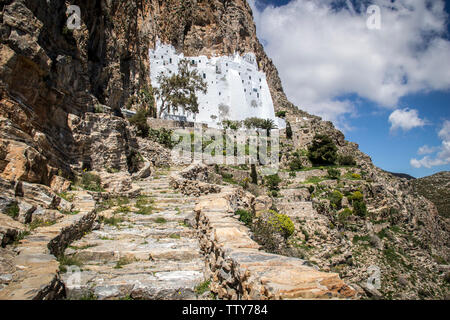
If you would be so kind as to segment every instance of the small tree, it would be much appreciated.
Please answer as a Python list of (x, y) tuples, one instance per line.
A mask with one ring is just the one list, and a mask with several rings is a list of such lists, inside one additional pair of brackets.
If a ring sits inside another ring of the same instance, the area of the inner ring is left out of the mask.
[(164, 111), (170, 112), (173, 111), (177, 112), (180, 108), (193, 113), (199, 113), (197, 92), (207, 93), (207, 84), (202, 77), (198, 74), (197, 70), (191, 70), (189, 67), (189, 63), (185, 58), (178, 63), (178, 73), (170, 76), (161, 73), (157, 79), (159, 86), (159, 88), (155, 90), (155, 94), (161, 102), (159, 117), (161, 117)]
[(145, 138), (146, 137), (148, 136), (150, 127), (147, 123), (148, 112), (145, 108), (141, 107), (136, 113), (136, 114), (132, 116), (129, 120), (129, 122), (137, 128), (137, 135)]
[(309, 158), (314, 165), (332, 165), (336, 163), (337, 157), (337, 148), (331, 138), (325, 135), (316, 135), (313, 140), (312, 145), (308, 148), (309, 152)]
[(272, 128), (273, 129), (277, 129), (277, 125), (275, 124), (274, 120), (270, 119), (266, 119), (262, 121), (261, 128), (267, 131), (267, 136), (270, 137)]
[(293, 133), (292, 128), (290, 122), (287, 122), (286, 125), (286, 138), (290, 140), (292, 139)]
[(252, 181), (253, 184), (258, 184), (258, 178), (256, 169), (256, 165), (255, 164), (251, 164), (251, 174), (250, 174)]
[(328, 176), (330, 179), (337, 180), (340, 178), (341, 174), (339, 170), (332, 168), (331, 168), (327, 170)]
[(279, 183), (281, 183), (281, 180), (277, 173), (273, 175), (269, 175), (264, 177), (265, 183), (269, 190), (279, 190)]

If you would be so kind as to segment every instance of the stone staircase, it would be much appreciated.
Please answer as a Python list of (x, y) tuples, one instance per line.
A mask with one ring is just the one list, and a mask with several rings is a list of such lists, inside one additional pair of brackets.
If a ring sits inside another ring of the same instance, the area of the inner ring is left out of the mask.
[[(59, 273), (59, 264), (56, 258), (61, 255), (68, 244), (81, 237), (91, 229), (96, 217), (95, 210), (95, 200), (85, 191), (74, 192), (74, 200), (76, 215), (67, 216), (54, 225), (44, 225), (34, 230), (19, 243), (17, 247), (13, 248), (1, 249), (0, 272), (8, 271), (2, 276), (7, 276), (8, 285), (0, 288), (0, 300), (41, 300), (58, 299), (62, 297), (63, 288), (61, 284)], [(4, 265), (9, 266), (6, 270)]]
[(66, 250), (65, 256), (79, 267), (72, 266), (62, 277), (68, 299), (167, 299), (201, 299), (194, 288), (205, 281), (204, 270), (204, 259), (201, 255), (196, 231), (193, 227), (195, 200), (175, 192), (169, 186), (169, 172), (158, 172), (155, 176), (133, 183), (144, 191), (138, 199), (129, 199), (130, 203), (115, 204), (109, 209), (98, 213), (103, 222), (100, 228), (89, 233)]

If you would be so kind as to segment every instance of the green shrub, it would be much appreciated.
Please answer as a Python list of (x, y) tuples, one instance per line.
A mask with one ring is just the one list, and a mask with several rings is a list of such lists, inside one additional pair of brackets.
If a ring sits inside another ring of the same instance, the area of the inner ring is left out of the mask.
[(154, 220), (156, 223), (162, 224), (167, 223), (167, 220), (165, 218), (159, 217)]
[(310, 161), (315, 165), (334, 165), (337, 160), (337, 148), (335, 144), (329, 136), (323, 135), (316, 135), (314, 138), (312, 143), (308, 149), (309, 153), (308, 153)]
[(201, 295), (208, 291), (209, 291), (210, 284), (211, 282), (210, 280), (206, 280), (195, 287), (195, 290), (196, 294)]
[(16, 219), (19, 215), (20, 210), (18, 206), (17, 202), (12, 202), (5, 208), (4, 213), (14, 219)]
[(129, 120), (130, 124), (136, 126), (137, 130), (137, 135), (144, 138), (148, 136), (150, 127), (149, 126), (147, 122), (148, 112), (145, 108), (140, 108), (136, 113), (136, 114), (132, 116)]
[(252, 224), (253, 218), (252, 214), (248, 211), (247, 210), (239, 209), (234, 213), (240, 216), (239, 220), (242, 221), (245, 225), (249, 226)]
[(361, 175), (356, 173), (352, 173), (352, 178), (356, 180), (361, 180)]
[(173, 130), (162, 128), (158, 130), (156, 129), (149, 128), (148, 135), (149, 139), (160, 144), (166, 147), (167, 148), (172, 149), (176, 144), (172, 139)]
[(279, 111), (275, 113), (276, 117), (283, 118), (287, 117), (286, 116), (286, 111)]
[(349, 217), (353, 214), (352, 210), (348, 208), (345, 208), (345, 209), (338, 213), (338, 221), (341, 223), (345, 223)]
[(335, 209), (339, 209), (342, 207), (342, 203), (343, 195), (338, 191), (333, 191), (329, 196), (330, 203), (333, 208)]
[(338, 163), (339, 165), (348, 166), (352, 166), (356, 165), (356, 162), (353, 156), (349, 155), (339, 155), (338, 158)]
[(368, 214), (366, 205), (364, 201), (360, 200), (361, 201), (353, 201), (353, 210), (355, 214), (361, 217), (366, 217), (367, 215)]
[(278, 175), (279, 174), (275, 174), (273, 175), (269, 175), (264, 177), (265, 184), (269, 189), (270, 190), (279, 190), (279, 184), (282, 181)]
[(289, 237), (294, 233), (295, 229), (294, 223), (292, 221), (289, 216), (285, 215), (286, 214), (281, 214), (271, 210), (272, 211), (270, 211), (272, 215), (269, 219), (269, 223), (279, 232), (287, 239)]
[(296, 177), (296, 173), (291, 171), (290, 173), (289, 171), (289, 176), (292, 177)]
[(302, 169), (303, 167), (302, 163), (300, 159), (300, 156), (298, 152), (295, 152), (292, 154), (293, 158), (288, 164), (291, 171), (298, 171)]
[(332, 168), (331, 168), (327, 170), (328, 176), (331, 179), (337, 180), (339, 179), (341, 175), (339, 170)]
[(83, 188), (87, 190), (96, 192), (100, 192), (104, 191), (102, 187), (101, 186), (101, 180), (100, 176), (97, 175), (89, 172), (83, 172), (81, 176), (81, 178), (80, 183)]
[(348, 200), (353, 202), (354, 201), (362, 201), (364, 197), (363, 198), (363, 194), (359, 191), (355, 191), (357, 192), (353, 192), (349, 197), (348, 195)]

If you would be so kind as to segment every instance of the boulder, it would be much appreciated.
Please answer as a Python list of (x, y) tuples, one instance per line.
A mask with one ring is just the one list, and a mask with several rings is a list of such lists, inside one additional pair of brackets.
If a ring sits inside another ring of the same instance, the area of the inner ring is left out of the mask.
[(0, 213), (0, 244), (3, 248), (4, 247), (8, 244), (14, 241), (17, 236), (18, 236), (20, 232), (24, 232), (25, 228), (22, 224), (8, 216), (4, 214)]
[(58, 194), (65, 192), (70, 188), (71, 182), (68, 180), (60, 176), (56, 175), (54, 175), (50, 183), (50, 186), (51, 190)]

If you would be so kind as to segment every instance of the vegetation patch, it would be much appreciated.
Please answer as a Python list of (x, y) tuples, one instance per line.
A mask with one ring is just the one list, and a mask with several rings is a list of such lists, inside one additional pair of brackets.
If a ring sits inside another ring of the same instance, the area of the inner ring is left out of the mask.
[(76, 256), (70, 256), (60, 255), (62, 256), (58, 257), (58, 262), (60, 263), (60, 267), (59, 268), (61, 272), (66, 273), (67, 271), (67, 267), (71, 266), (75, 266), (80, 268), (84, 265), (83, 264)]
[(19, 215), (20, 210), (18, 206), (17, 202), (14, 202), (10, 204), (4, 209), (4, 214), (8, 215), (9, 216), (14, 219), (16, 219)]
[(201, 295), (208, 291), (209, 291), (210, 287), (211, 280), (207, 280), (199, 284), (195, 287), (195, 290), (196, 294)]
[(121, 257), (114, 267), (114, 269), (120, 269), (124, 267), (126, 265), (130, 264), (134, 262), (135, 261), (126, 257)]
[(80, 178), (78, 179), (76, 184), (86, 190), (96, 192), (103, 192), (104, 190), (101, 185), (101, 179), (99, 175), (90, 172), (86, 172), (84, 170)]
[(337, 148), (335, 144), (329, 136), (319, 134), (315, 136), (311, 145), (308, 149), (308, 153), (310, 161), (315, 165), (334, 165), (337, 160)]
[(272, 215), (269, 219), (269, 223), (279, 232), (283, 235), (286, 240), (289, 237), (294, 233), (295, 229), (294, 223), (292, 221), (289, 216), (275, 212), (276, 211), (271, 211)]
[(239, 220), (243, 222), (245, 225), (249, 226), (251, 225), (253, 220), (253, 216), (252, 216), (251, 212), (250, 212), (246, 210), (240, 209), (235, 212), (236, 215), (239, 215)]
[(269, 175), (264, 177), (265, 184), (268, 188), (269, 190), (273, 190), (278, 191), (279, 189), (279, 185), (281, 182), (282, 181), (278, 175), (279, 174), (275, 174), (273, 175)]
[(125, 221), (122, 217), (118, 217), (114, 216), (113, 217), (107, 218), (103, 218), (102, 221), (104, 224), (111, 225), (111, 226), (118, 227), (120, 223), (124, 222)]
[(63, 193), (59, 193), (58, 196), (65, 200), (69, 202), (73, 202), (75, 195), (67, 192), (61, 192)]
[(49, 226), (56, 224), (56, 222), (54, 221), (44, 221), (40, 219), (36, 219), (32, 221), (29, 226), (31, 230), (34, 230), (40, 227), (44, 227)]
[(162, 224), (167, 223), (167, 220), (165, 218), (159, 217), (154, 220), (156, 223)]

